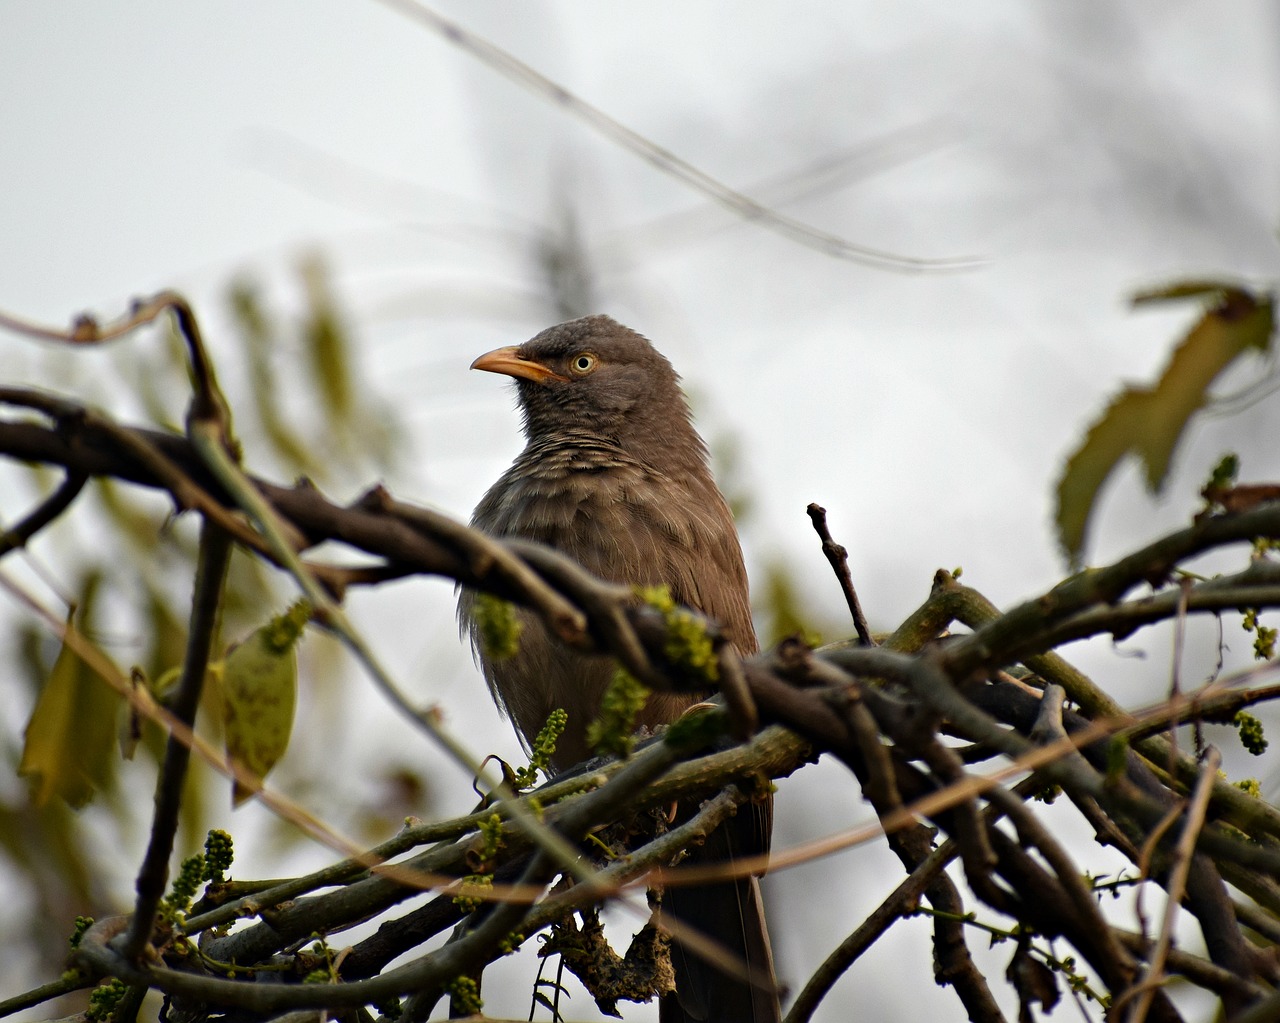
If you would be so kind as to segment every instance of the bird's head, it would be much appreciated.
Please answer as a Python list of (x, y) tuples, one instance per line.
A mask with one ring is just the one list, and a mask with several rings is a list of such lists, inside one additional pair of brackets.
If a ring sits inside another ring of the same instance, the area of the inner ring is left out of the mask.
[(533, 444), (572, 432), (585, 433), (605, 439), (652, 463), (655, 453), (669, 452), (680, 459), (705, 459), (705, 450), (691, 424), (689, 409), (673, 368), (645, 337), (603, 315), (593, 315), (548, 328), (521, 345), (497, 349), (477, 358), (470, 368), (512, 376), (516, 380), (526, 436)]

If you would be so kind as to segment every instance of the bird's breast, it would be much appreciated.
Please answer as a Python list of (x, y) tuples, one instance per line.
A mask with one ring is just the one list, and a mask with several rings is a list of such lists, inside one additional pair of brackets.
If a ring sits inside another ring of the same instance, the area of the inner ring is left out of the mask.
[(663, 566), (672, 556), (697, 550), (699, 530), (708, 531), (715, 527), (702, 501), (681, 482), (614, 449), (573, 447), (527, 452), (492, 489), (476, 512), (475, 524), (497, 534), (534, 540), (563, 551), (597, 574), (612, 581), (645, 584), (668, 582)]

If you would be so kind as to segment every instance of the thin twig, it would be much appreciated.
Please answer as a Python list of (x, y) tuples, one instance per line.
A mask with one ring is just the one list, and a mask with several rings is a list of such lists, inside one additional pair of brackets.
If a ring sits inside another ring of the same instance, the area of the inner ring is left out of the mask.
[[(187, 918), (183, 923), (183, 932), (189, 935), (233, 921), (247, 914), (260, 912), (321, 888), (349, 882), (357, 877), (379, 869), (379, 865), (418, 846), (449, 839), (455, 839), (474, 832), (479, 823), (490, 818), (495, 810), (487, 806), (466, 816), (442, 821), (413, 825), (358, 857), (351, 857), (304, 876), (280, 882)], [(566, 795), (578, 793), (603, 784), (607, 776), (603, 771), (579, 775), (545, 784), (522, 798), (527, 802), (535, 800), (545, 809)], [(617, 765), (609, 765), (605, 770), (615, 769)]]
[(911, 912), (923, 892), (933, 880), (957, 855), (958, 847), (953, 840), (947, 840), (932, 853), (850, 934), (834, 949), (805, 984), (789, 1009), (783, 1023), (806, 1023), (837, 981), (860, 955), (885, 933), (895, 921)]
[[(33, 389), (0, 387), (0, 402), (38, 410), (54, 419), (62, 431), (73, 429), (104, 434), (117, 445), (122, 456), (135, 461), (155, 478), (153, 484), (169, 494), (179, 511), (194, 510), (218, 524), (223, 530), (245, 546), (262, 554), (267, 554), (266, 545), (244, 522), (234, 516), (186, 471), (172, 460), (155, 440), (164, 435), (123, 427), (101, 411), (64, 400)], [(94, 470), (67, 464), (69, 474), (92, 474)], [(118, 475), (127, 479), (128, 472), (122, 467)]]
[[(1236, 974), (1202, 957), (1171, 947), (1167, 954), (1166, 965), (1172, 971), (1203, 987), (1220, 995), (1232, 994), (1251, 999), (1259, 998), (1266, 990), (1263, 986), (1240, 977)], [(1150, 944), (1143, 934), (1112, 927), (1116, 940), (1137, 955), (1149, 954)]]
[(1028, 654), (1047, 650), (1046, 641), (1052, 635), (1054, 644), (1066, 641), (1050, 630), (1082, 611), (1115, 604), (1132, 589), (1153, 579), (1166, 578), (1178, 564), (1193, 556), (1232, 541), (1280, 537), (1280, 502), (1272, 501), (1235, 514), (1208, 516), (1184, 529), (1171, 533), (1107, 566), (1076, 575), (1055, 587), (1050, 592), (1023, 603), (946, 647), (945, 659), (949, 675), (966, 679), (974, 672), (1022, 660)]
[(559, 106), (603, 136), (646, 161), (660, 171), (700, 193), (745, 220), (756, 223), (792, 241), (825, 254), (880, 269), (901, 272), (946, 271), (969, 270), (982, 264), (974, 257), (931, 259), (907, 256), (862, 245), (800, 222), (765, 206), (726, 185), (603, 112), (491, 42), (469, 32), (426, 5), (412, 0), (380, 0), (384, 5), (438, 33), (444, 39), (530, 91)]
[(93, 986), (97, 982), (84, 974), (73, 971), (57, 980), (0, 1001), (0, 1018), (4, 1018), (74, 991)]
[[(1188, 616), (1188, 602), (1193, 583), (1189, 578), (1183, 577), (1177, 581), (1177, 612), (1174, 619), (1172, 662), (1171, 666), (1169, 699), (1171, 703), (1180, 703), (1182, 694), (1181, 675)], [(1172, 776), (1176, 773), (1176, 765), (1179, 755), (1177, 728), (1171, 726), (1167, 733), (1167, 739), (1169, 746), (1169, 754), (1167, 769)]]
[(1221, 755), (1215, 746), (1209, 746), (1206, 751), (1200, 781), (1193, 792), (1187, 808), (1184, 826), (1175, 849), (1167, 887), (1168, 895), (1161, 932), (1150, 957), (1143, 977), (1136, 989), (1127, 992), (1117, 1000), (1116, 1008), (1135, 993), (1139, 997), (1131, 1016), (1132, 1023), (1141, 1023), (1145, 1020), (1158, 984), (1162, 983), (1165, 961), (1172, 944), (1174, 930), (1199, 832), (1203, 826), (1213, 782), (1221, 762)]
[(746, 680), (741, 658), (736, 648), (731, 642), (725, 641), (718, 646), (717, 653), (719, 672), (719, 691), (724, 698), (729, 715), (731, 736), (738, 741), (745, 741), (755, 734), (759, 726), (759, 714)]
[(449, 542), (468, 560), (477, 577), (486, 578), (492, 573), (520, 589), (529, 605), (538, 611), (552, 633), (572, 645), (581, 645), (586, 620), (581, 611), (546, 582), (508, 548), (476, 529), (470, 528), (447, 516), (426, 508), (415, 507), (393, 498), (384, 487), (378, 485), (357, 501), (357, 506), (378, 510), (401, 519), (433, 539)]
[(848, 566), (848, 553), (845, 547), (835, 542), (828, 529), (826, 509), (814, 502), (807, 505), (807, 513), (822, 542), (822, 550), (836, 575), (847, 603), (860, 643), (865, 646), (875, 645), (857, 595)]
[(25, 546), (38, 531), (53, 521), (71, 505), (82, 490), (88, 478), (85, 474), (74, 471), (68, 471), (59, 487), (18, 523), (0, 533), (0, 559), (13, 550)]
[(35, 339), (81, 345), (91, 345), (114, 341), (151, 322), (173, 307), (175, 300), (183, 301), (172, 292), (163, 292), (148, 299), (135, 301), (127, 314), (104, 326), (91, 314), (85, 313), (77, 317), (70, 329), (52, 328), (30, 322), (0, 311), (0, 327)]
[[(170, 734), (156, 787), (155, 806), (148, 847), (136, 880), (137, 898), (134, 912), (122, 949), (122, 955), (132, 963), (140, 960), (149, 942), (157, 911), (167, 883), (169, 859), (172, 853), (190, 756), (190, 745)], [(171, 709), (176, 719), (189, 728), (193, 726), (210, 656), (231, 548), (230, 540), (218, 527), (206, 522), (202, 528), (187, 644), (181, 676), (171, 702)]]
[[(1146, 831), (1136, 863), (1142, 881), (1152, 880), (1152, 862), (1160, 844), (1171, 829), (1183, 815), (1185, 807), (1180, 800), (1169, 808), (1164, 817)], [(1139, 927), (1139, 933), (1146, 935), (1148, 931), (1148, 919), (1145, 908), (1146, 885), (1141, 885), (1137, 888), (1134, 904), (1134, 911)]]
[(1053, 869), (1059, 883), (1079, 917), (1081, 926), (1100, 944), (1103, 953), (1112, 964), (1131, 976), (1136, 972), (1136, 963), (1115, 938), (1101, 913), (1094, 895), (1084, 884), (1081, 872), (1065, 850), (1039, 818), (1027, 808), (1022, 799), (998, 785), (987, 792), (987, 797), (1014, 825), (1023, 844), (1036, 846)]

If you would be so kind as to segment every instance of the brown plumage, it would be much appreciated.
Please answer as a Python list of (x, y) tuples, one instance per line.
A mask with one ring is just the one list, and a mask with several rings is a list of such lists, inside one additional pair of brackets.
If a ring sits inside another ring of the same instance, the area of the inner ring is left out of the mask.
[[(591, 316), (549, 328), (521, 346), (496, 350), (476, 359), (472, 367), (514, 377), (528, 445), (477, 506), (472, 524), (495, 535), (536, 540), (564, 552), (601, 578), (631, 584), (668, 586), (674, 598), (714, 618), (744, 655), (757, 651), (745, 571), (733, 518), (709, 471), (705, 446), (695, 429), (675, 371), (645, 338), (605, 316)], [(524, 613), (518, 656), (505, 660), (488, 660), (471, 632), (491, 691), (528, 743), (557, 706), (570, 714), (554, 759), (561, 770), (589, 756), (584, 733), (614, 672), (611, 658), (583, 656), (553, 639), (530, 614)], [(725, 945), (757, 974), (772, 978), (772, 962), (756, 880), (750, 879), (668, 892), (665, 910)], [(663, 1000), (661, 1019), (748, 1023), (779, 1019), (777, 996), (744, 984), (675, 947), (677, 994)], [(771, 805), (745, 810), (710, 841), (697, 858), (704, 862), (768, 850)], [(671, 721), (698, 699), (689, 695), (653, 694), (637, 723), (651, 727)], [(464, 591), (459, 608), (464, 623), (471, 623), (472, 596)]]

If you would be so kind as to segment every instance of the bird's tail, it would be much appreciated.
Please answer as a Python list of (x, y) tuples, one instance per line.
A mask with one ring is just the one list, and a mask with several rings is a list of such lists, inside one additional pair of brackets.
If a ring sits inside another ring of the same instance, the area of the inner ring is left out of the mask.
[[(668, 888), (663, 899), (663, 915), (674, 917), (680, 926), (676, 930), (689, 928), (720, 946), (737, 969), (730, 972), (682, 944), (678, 933), (674, 936), (671, 951), (676, 990), (661, 1001), (660, 1023), (778, 1023), (781, 1014), (772, 954), (758, 878), (750, 876), (702, 885)], [(690, 853), (689, 863), (703, 865), (731, 863), (734, 859), (767, 852), (771, 825), (771, 805), (752, 805), (727, 822), (709, 837), (703, 847)]]

